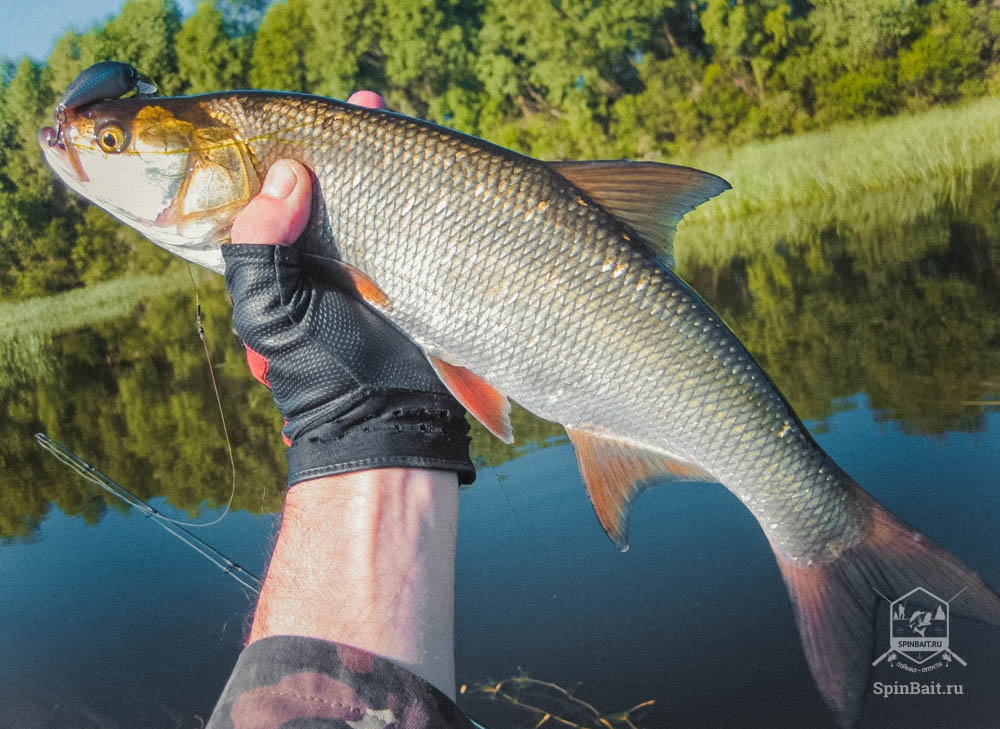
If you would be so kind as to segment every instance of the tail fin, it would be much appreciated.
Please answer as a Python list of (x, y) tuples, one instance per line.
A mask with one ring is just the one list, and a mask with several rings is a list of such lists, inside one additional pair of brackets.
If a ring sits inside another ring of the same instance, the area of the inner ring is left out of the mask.
[(775, 555), (792, 599), (805, 655), (821, 694), (837, 715), (840, 725), (846, 729), (856, 724), (871, 667), (875, 644), (875, 613), (880, 593), (893, 600), (919, 586), (947, 601), (959, 593), (949, 605), (951, 615), (968, 618), (1000, 628), (1000, 598), (960, 561), (886, 510), (862, 491), (870, 505), (870, 523), (862, 542), (844, 552), (835, 562), (809, 565), (786, 558), (776, 549)]

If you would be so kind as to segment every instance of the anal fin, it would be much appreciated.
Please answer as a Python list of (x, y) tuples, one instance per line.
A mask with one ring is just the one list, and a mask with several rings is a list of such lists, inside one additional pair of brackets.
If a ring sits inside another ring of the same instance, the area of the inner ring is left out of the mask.
[(628, 547), (628, 516), (631, 504), (640, 493), (652, 485), (668, 481), (715, 481), (712, 476), (696, 465), (671, 458), (663, 454), (643, 450), (624, 442), (602, 437), (581, 429), (566, 428), (574, 447), (580, 471), (593, 507), (602, 526), (615, 544), (624, 552)]
[(428, 354), (428, 359), (442, 381), (454, 397), (488, 430), (499, 439), (508, 444), (513, 442), (512, 427), (510, 421), (510, 404), (507, 397), (469, 369), (449, 363), (438, 357)]

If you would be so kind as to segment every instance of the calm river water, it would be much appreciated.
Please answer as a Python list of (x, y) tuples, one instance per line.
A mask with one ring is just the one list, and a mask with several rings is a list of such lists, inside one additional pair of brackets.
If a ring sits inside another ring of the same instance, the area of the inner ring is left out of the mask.
[[(229, 466), (193, 320), (193, 294), (159, 298), (137, 307), (134, 316), (48, 340), (36, 370), (17, 373), (2, 391), (0, 522), (0, 727), (197, 727), (210, 711), (239, 649), (254, 595), (146, 518), (124, 509), (37, 448), (32, 434), (43, 430), (169, 515), (208, 522), (230, 497)], [(477, 432), (478, 481), (462, 495), (458, 567), (457, 632), (459, 682), (471, 687), (462, 700), (472, 715), (492, 727), (534, 726), (540, 718), (503, 701), (490, 701), (474, 687), (518, 675), (556, 684), (607, 713), (655, 700), (632, 720), (639, 727), (836, 727), (815, 689), (803, 659), (787, 595), (769, 548), (753, 517), (719, 485), (679, 484), (650, 490), (634, 505), (628, 553), (619, 553), (600, 530), (580, 482), (571, 449), (560, 430), (519, 413), (514, 426), (519, 445), (507, 449)], [(996, 588), (1000, 580), (1000, 185), (987, 175), (922, 191), (886, 191), (873, 216), (824, 208), (803, 223), (756, 227), (752, 245), (729, 244), (724, 255), (682, 254), (683, 275), (715, 305), (773, 376), (826, 450), (874, 496), (968, 563)], [(274, 532), (283, 468), (276, 421), (267, 393), (249, 379), (226, 321), (229, 304), (208, 284), (200, 293), (239, 471), (233, 513), (197, 534), (252, 572), (262, 572)], [(953, 618), (950, 644), (964, 661), (918, 676), (882, 662), (872, 674), (862, 720), (863, 727), (995, 727), (1000, 708), (1000, 631)], [(960, 696), (878, 696), (874, 687), (916, 681), (963, 686)], [(878, 615), (880, 654), (889, 641), (886, 604)], [(523, 700), (545, 703), (554, 693), (541, 691)], [(698, 233), (682, 229), (679, 247)]]

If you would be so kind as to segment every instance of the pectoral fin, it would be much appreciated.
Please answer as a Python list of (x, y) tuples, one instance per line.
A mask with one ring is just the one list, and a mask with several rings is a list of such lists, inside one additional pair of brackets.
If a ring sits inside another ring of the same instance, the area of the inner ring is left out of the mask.
[(614, 543), (624, 552), (628, 547), (628, 515), (631, 504), (640, 493), (652, 485), (671, 480), (708, 481), (715, 480), (698, 466), (657, 453), (642, 450), (623, 442), (598, 436), (583, 430), (567, 428), (587, 491), (600, 523)]
[(336, 261), (338, 275), (342, 283), (348, 284), (344, 287), (353, 289), (361, 298), (374, 307), (383, 311), (390, 308), (390, 301), (388, 297), (374, 281), (363, 271), (343, 261)]
[(480, 377), (466, 368), (452, 364), (432, 355), (428, 355), (429, 360), (440, 378), (454, 397), (489, 431), (504, 442), (509, 444), (513, 442), (512, 427), (510, 421), (510, 404), (506, 396)]

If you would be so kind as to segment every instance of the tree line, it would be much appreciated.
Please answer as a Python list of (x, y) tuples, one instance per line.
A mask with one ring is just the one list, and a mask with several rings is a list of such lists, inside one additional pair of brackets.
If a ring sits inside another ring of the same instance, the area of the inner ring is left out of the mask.
[(0, 299), (15, 300), (57, 291), (132, 271), (157, 271), (170, 263), (137, 236), (64, 191), (45, 167), (37, 148), (36, 131), (50, 119), (54, 101), (81, 70), (101, 59), (132, 62), (170, 95), (244, 87), (297, 90), (344, 98), (357, 88), (378, 89), (395, 109), (439, 122), (542, 158), (620, 157), (662, 159), (703, 149), (821, 128), (846, 120), (878, 118), (1000, 91), (1000, 12), (991, 0), (397, 0), (204, 0), (186, 20), (174, 0), (129, 0), (116, 17), (88, 31), (64, 33), (45, 62), (4, 59), (0, 65)]

